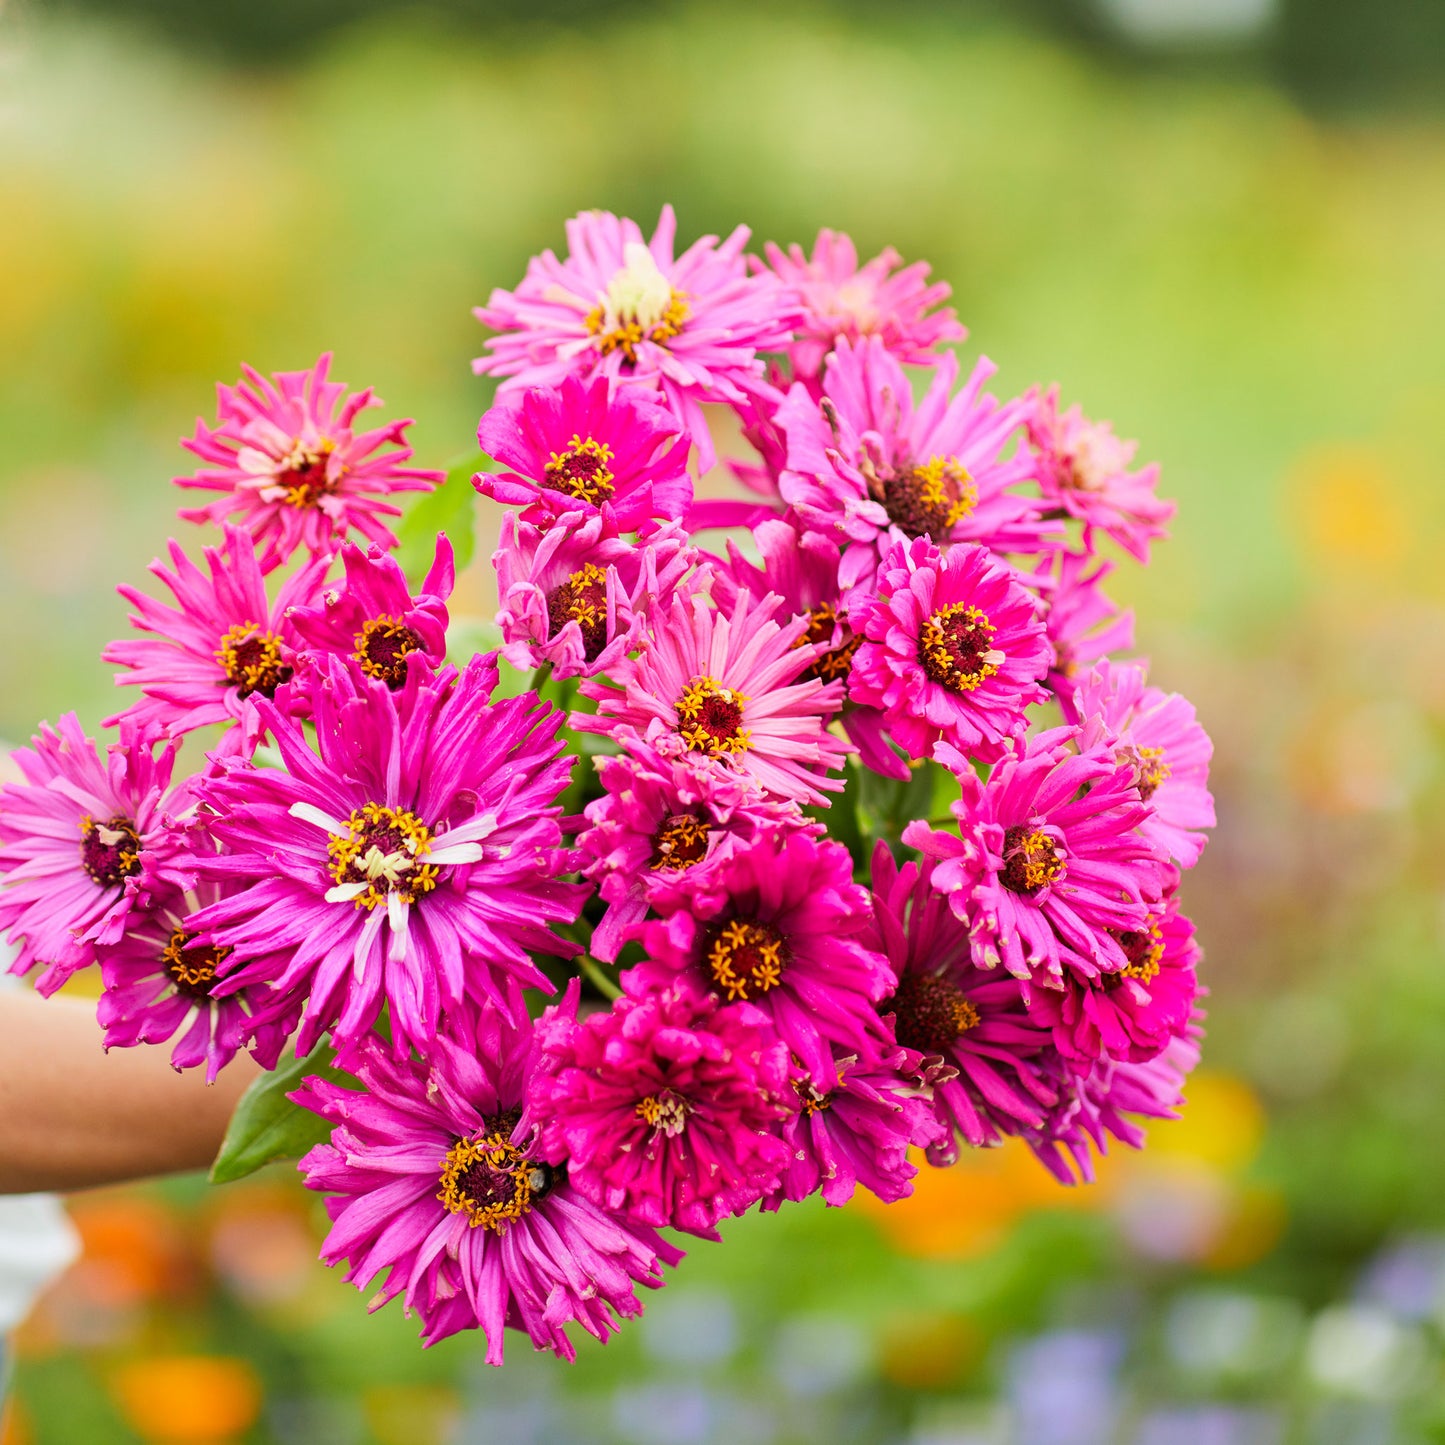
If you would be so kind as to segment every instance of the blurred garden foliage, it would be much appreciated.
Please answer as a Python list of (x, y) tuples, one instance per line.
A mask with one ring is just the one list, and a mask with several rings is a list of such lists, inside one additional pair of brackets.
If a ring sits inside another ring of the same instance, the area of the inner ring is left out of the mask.
[[(400, 1317), (360, 1318), (313, 1258), (315, 1219), (289, 1178), (205, 1194), (189, 1185), (82, 1201), (89, 1256), (32, 1324), (19, 1381), (28, 1439), (331, 1441), (567, 1439), (696, 1439), (838, 1439), (1000, 1439), (996, 1403), (1029, 1420), (1020, 1371), (1096, 1380), (1122, 1440), (1444, 1439), (1439, 1357), (1445, 1220), (1445, 909), (1440, 734), (1445, 718), (1445, 580), (1438, 430), (1445, 408), (1445, 124), (1424, 108), (1379, 103), (1428, 93), (1444, 53), (1431, 0), (1287, 2), (1254, 53), (1187, 61), (1126, 54), (1074, 10), (906, 4), (875, 8), (536, 3), (400, 12), (379, 4), (94, 4), (0, 10), (0, 602), (5, 624), (0, 732), (13, 743), (74, 699), (91, 726), (115, 703), (96, 654), (125, 624), (111, 579), (139, 582), (177, 503), (178, 437), (245, 360), (268, 370), (301, 366), (334, 347), (337, 375), (414, 417), (419, 463), (440, 467), (469, 452), (487, 392), (467, 368), (483, 336), (468, 310), (561, 236), (561, 217), (595, 204), (651, 221), (670, 198), (685, 238), (748, 221), (758, 241), (808, 239), (824, 223), (932, 262), (1007, 392), (1050, 378), (1161, 462), (1180, 517), (1149, 573), (1121, 571), (1118, 592), (1139, 605), (1156, 682), (1188, 692), (1216, 738), (1220, 831), (1195, 878), (1212, 1032), (1192, 1114), (1090, 1191), (1067, 1195), (991, 1153), (896, 1209), (800, 1210), (726, 1253), (698, 1247), (645, 1326), (567, 1373), (552, 1363), (487, 1381), (464, 1340), (422, 1358)], [(1138, 1434), (1202, 1405), (1234, 1412), (1230, 1435)], [(460, 604), (479, 616), (492, 609), (487, 512)], [(1241, 1355), (1219, 1344), (1253, 1330), (1279, 1347)], [(137, 1404), (159, 1391), (181, 1414), (160, 1420)], [(208, 1424), (183, 1413), (197, 1398), (226, 1405)]]

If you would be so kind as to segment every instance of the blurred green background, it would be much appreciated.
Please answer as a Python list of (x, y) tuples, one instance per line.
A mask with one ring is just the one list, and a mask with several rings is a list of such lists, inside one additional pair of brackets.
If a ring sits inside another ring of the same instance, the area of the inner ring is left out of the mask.
[[(423, 465), (465, 453), (488, 393), (467, 368), (483, 336), (468, 312), (587, 205), (652, 219), (672, 199), (683, 239), (749, 222), (757, 240), (809, 240), (822, 224), (932, 262), (1007, 392), (1051, 379), (1161, 462), (1179, 521), (1150, 571), (1120, 570), (1156, 680), (1190, 694), (1216, 739), (1220, 832), (1185, 891), (1207, 950), (1212, 1034), (1185, 1120), (1156, 1128), (1145, 1156), (1109, 1161), (1095, 1189), (1063, 1192), (1012, 1148), (923, 1179), (914, 1202), (738, 1220), (723, 1248), (698, 1248), (640, 1325), (570, 1368), (522, 1353), (493, 1373), (468, 1339), (422, 1354), (399, 1314), (364, 1315), (361, 1299), (314, 1263), (318, 1215), (289, 1177), (211, 1191), (191, 1182), (77, 1198), (87, 1254), (26, 1327), (7, 1445), (113, 1441), (335, 1445), (856, 1441), (943, 1445), (1365, 1445), (1445, 1439), (1445, 827), (1438, 742), (1445, 717), (1445, 580), (1440, 473), (1445, 412), (1445, 7), (1435, 0), (1030, 0), (1027, 4), (469, 4), (406, 11), (378, 0), (144, 0), (15, 6), (0, 11), (0, 735), (13, 742), (72, 706), (92, 725), (115, 701), (97, 653), (125, 624), (114, 583), (137, 582), (173, 525), (179, 437), (244, 360), (266, 369), (301, 367), (332, 347), (336, 374), (410, 416)], [(461, 584), (463, 610), (484, 615), (494, 601), (484, 559)]]

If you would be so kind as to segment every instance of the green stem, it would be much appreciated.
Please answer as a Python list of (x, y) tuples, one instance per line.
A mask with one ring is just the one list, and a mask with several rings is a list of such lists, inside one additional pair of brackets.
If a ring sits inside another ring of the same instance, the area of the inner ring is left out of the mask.
[(541, 689), (550, 677), (552, 670), (552, 663), (547, 660), (534, 671), (529, 685), (530, 691), (540, 694)]
[(604, 996), (610, 1000), (622, 998), (622, 990), (618, 985), (590, 955), (584, 953), (579, 955), (577, 960), (582, 972)]

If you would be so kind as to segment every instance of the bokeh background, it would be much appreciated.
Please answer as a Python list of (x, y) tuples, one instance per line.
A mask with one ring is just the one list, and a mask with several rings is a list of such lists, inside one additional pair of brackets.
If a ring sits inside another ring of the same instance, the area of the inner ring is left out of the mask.
[[(113, 702), (97, 653), (125, 624), (114, 582), (138, 582), (172, 524), (179, 436), (242, 362), (289, 369), (334, 348), (337, 374), (410, 416), (424, 465), (466, 454), (487, 393), (466, 365), (482, 338), (468, 312), (587, 205), (651, 218), (671, 198), (685, 238), (749, 222), (757, 239), (808, 240), (822, 223), (932, 262), (1009, 392), (1052, 379), (1160, 461), (1180, 517), (1151, 569), (1120, 572), (1158, 682), (1190, 694), (1215, 737), (1220, 830), (1186, 895), (1207, 951), (1211, 1036), (1184, 1120), (1154, 1128), (1146, 1155), (1109, 1160), (1096, 1187), (1065, 1192), (1011, 1147), (922, 1178), (911, 1202), (737, 1220), (722, 1247), (699, 1247), (638, 1325), (570, 1368), (519, 1349), (500, 1373), (464, 1338), (424, 1354), (394, 1309), (368, 1318), (359, 1297), (315, 1263), (319, 1212), (285, 1172), (213, 1191), (197, 1180), (75, 1198), (86, 1255), (27, 1325), (5, 1445), (143, 1441), (166, 1445), (510, 1445), (514, 1442), (908, 1442), (912, 1445), (1360, 1445), (1445, 1440), (1445, 833), (1439, 741), (1445, 717), (1445, 447), (1445, 5), (1424, 0), (1033, 0), (1017, 3), (596, 4), (482, 0), (418, 11), (371, 0), (104, 0), (49, 6), (0, 0), (0, 730), (12, 742), (72, 705), (93, 725)], [(476, 615), (492, 605), (485, 534), (461, 597)]]

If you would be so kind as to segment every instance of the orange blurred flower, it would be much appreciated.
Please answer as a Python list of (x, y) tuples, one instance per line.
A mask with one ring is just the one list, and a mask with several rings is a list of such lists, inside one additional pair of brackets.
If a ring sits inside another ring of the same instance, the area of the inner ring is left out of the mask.
[(113, 1379), (113, 1392), (126, 1421), (145, 1439), (164, 1445), (222, 1445), (247, 1431), (258, 1417), (263, 1393), (253, 1369), (243, 1360), (208, 1357), (172, 1357), (140, 1360), (117, 1369)]

